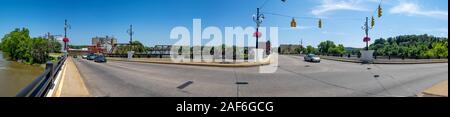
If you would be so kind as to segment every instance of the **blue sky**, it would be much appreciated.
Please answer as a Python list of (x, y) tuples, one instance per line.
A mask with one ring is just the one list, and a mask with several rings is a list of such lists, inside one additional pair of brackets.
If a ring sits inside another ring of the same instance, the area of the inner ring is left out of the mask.
[[(30, 29), (33, 37), (42, 36), (49, 32), (53, 34), (63, 34), (64, 19), (68, 19), (72, 27), (69, 33), (71, 44), (80, 45), (90, 44), (92, 37), (109, 35), (118, 38), (121, 43), (127, 42), (129, 38), (126, 31), (131, 23), (135, 28), (135, 39), (140, 41), (149, 46), (160, 44), (172, 44), (176, 41), (169, 38), (171, 29), (177, 26), (191, 27), (193, 18), (202, 19), (202, 27), (215, 26), (222, 28), (236, 26), (246, 27), (255, 25), (251, 16), (256, 13), (256, 8), (261, 6), (265, 0), (0, 0), (0, 35), (2, 36), (16, 28), (25, 27)], [(283, 14), (292, 16), (322, 18), (324, 23), (324, 29), (317, 29), (317, 20), (309, 19), (297, 19), (298, 29), (289, 28), (291, 18), (267, 14), (262, 26), (269, 27), (279, 27), (279, 40), (281, 44), (293, 43), (297, 44), (302, 39), (305, 44), (316, 46), (320, 41), (331, 40), (349, 47), (362, 47), (366, 45), (361, 41), (364, 34), (361, 29), (365, 17), (375, 15), (375, 10), (381, 0), (287, 0), (286, 4), (279, 0), (268, 0), (261, 11), (266, 12)], [(448, 0), (383, 0), (384, 15), (381, 19), (377, 19), (377, 24), (370, 34), (372, 38), (386, 37), (409, 34), (429, 34), (442, 37), (448, 37)]]

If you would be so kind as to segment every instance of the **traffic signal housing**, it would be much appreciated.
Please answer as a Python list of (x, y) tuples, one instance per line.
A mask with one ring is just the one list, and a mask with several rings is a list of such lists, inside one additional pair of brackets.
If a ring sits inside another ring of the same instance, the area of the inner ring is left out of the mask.
[(383, 8), (382, 10), (381, 5), (379, 5), (378, 8), (378, 18), (382, 17), (383, 13)]
[(322, 28), (323, 23), (322, 25), (322, 19), (319, 19), (318, 23), (318, 27), (321, 28)]
[(292, 18), (291, 24), (291, 28), (296, 28), (297, 27), (297, 23), (295, 19), (296, 18)]
[(371, 27), (373, 28), (375, 25), (375, 19), (372, 15), (371, 22)]

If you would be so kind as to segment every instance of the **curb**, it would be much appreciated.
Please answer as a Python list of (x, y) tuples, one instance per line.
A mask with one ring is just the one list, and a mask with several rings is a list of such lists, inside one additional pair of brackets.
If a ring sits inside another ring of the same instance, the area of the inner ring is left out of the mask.
[(257, 63), (239, 64), (219, 64), (201, 63), (178, 63), (172, 62), (154, 61), (139, 61), (133, 60), (115, 59), (109, 59), (107, 60), (114, 61), (130, 62), (141, 63), (145, 63), (162, 64), (180, 65), (201, 66), (214, 67), (253, 67), (257, 66), (266, 65), (270, 64), (270, 62)]
[[(448, 61), (431, 61), (427, 62), (374, 62), (370, 64), (429, 64), (444, 63), (448, 63)], [(344, 62), (358, 63), (362, 63), (361, 61), (355, 60), (349, 60), (337, 59), (322, 57), (322, 59), (329, 60)]]
[(444, 80), (446, 81), (442, 81), (424, 90), (420, 93), (417, 95), (420, 97), (448, 97), (448, 80)]

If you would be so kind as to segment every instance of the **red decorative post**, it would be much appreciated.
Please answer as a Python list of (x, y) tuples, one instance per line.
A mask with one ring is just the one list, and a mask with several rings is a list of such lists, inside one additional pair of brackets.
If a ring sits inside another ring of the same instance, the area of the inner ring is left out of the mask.
[(64, 38), (63, 40), (64, 44), (64, 50), (68, 51), (66, 50), (68, 50), (67, 43), (69, 42), (69, 38), (65, 37)]

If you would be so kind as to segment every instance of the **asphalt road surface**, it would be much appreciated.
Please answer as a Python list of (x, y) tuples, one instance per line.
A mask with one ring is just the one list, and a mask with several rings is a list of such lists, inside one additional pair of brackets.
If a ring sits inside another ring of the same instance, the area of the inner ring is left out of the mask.
[(174, 65), (139, 63), (107, 61), (109, 63), (96, 63), (92, 61), (80, 59), (74, 59), (75, 63), (84, 79), (91, 96), (96, 97), (398, 97), (413, 96), (425, 89), (441, 81), (448, 80), (448, 63), (440, 64), (389, 65), (367, 65), (324, 60), (320, 63), (314, 63), (304, 62), (302, 57), (296, 56), (279, 56), (279, 64), (277, 72), (268, 74), (262, 74), (258, 72), (258, 67), (244, 68), (228, 68)]

